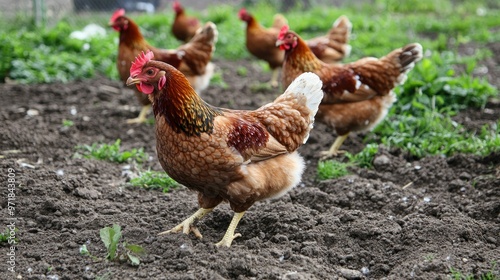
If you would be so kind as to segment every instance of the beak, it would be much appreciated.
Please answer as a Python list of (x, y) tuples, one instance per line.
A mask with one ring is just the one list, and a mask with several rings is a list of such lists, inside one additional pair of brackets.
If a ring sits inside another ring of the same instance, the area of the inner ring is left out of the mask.
[(126, 82), (126, 85), (129, 86), (133, 84), (137, 84), (141, 82), (141, 80), (136, 78), (129, 77)]
[(285, 42), (281, 40), (277, 40), (276, 43), (276, 47), (280, 46)]

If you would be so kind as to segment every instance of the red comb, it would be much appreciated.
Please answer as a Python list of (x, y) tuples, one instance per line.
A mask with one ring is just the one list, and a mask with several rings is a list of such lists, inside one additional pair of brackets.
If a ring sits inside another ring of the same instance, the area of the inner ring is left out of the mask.
[(247, 13), (247, 12), (245, 8), (241, 8), (239, 12), (238, 11), (238, 16), (241, 17), (242, 15)]
[(154, 57), (154, 55), (152, 51), (148, 50), (147, 53), (141, 52), (136, 58), (134, 62), (132, 62), (132, 65), (130, 69), (130, 75), (133, 77), (137, 76), (141, 71), (144, 65)]
[(289, 30), (289, 26), (288, 25), (284, 25), (281, 29), (278, 37), (279, 40), (283, 40), (286, 34)]
[(172, 8), (176, 11), (178, 11), (182, 9), (182, 7), (179, 1), (174, 1), (172, 4)]
[(116, 10), (111, 17), (110, 22), (114, 22), (120, 17), (125, 15), (125, 9), (121, 8), (121, 9)]

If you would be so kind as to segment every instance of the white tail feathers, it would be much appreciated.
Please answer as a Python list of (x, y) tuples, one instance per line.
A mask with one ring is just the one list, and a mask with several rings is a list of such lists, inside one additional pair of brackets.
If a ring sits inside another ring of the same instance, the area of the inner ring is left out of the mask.
[[(310, 120), (310, 129), (312, 129), (314, 121), (314, 117), (323, 98), (322, 82), (319, 77), (315, 74), (310, 72), (306, 72), (297, 77), (289, 86), (286, 90), (284, 94), (291, 94), (296, 96), (303, 95), (307, 98), (306, 105), (311, 111)], [(303, 141), (305, 144), (309, 135), (307, 135)]]
[(316, 114), (320, 103), (323, 98), (322, 82), (316, 74), (310, 72), (306, 72), (297, 77), (288, 87), (285, 92), (285, 94), (302, 95), (306, 96), (307, 100), (306, 106), (312, 111), (312, 118)]

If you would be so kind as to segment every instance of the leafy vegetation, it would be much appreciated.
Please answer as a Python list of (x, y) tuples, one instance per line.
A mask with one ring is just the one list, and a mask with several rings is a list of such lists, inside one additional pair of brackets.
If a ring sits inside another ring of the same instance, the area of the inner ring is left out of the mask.
[(148, 157), (143, 148), (135, 149), (137, 148), (127, 151), (121, 151), (120, 146), (121, 140), (117, 139), (113, 144), (102, 144), (94, 143), (91, 145), (81, 145), (76, 147), (77, 151), (74, 156), (77, 157), (91, 158), (101, 160), (105, 160), (113, 162), (122, 163), (130, 161), (134, 161), (140, 163), (144, 162)]
[(178, 183), (170, 177), (164, 172), (151, 171), (149, 170), (147, 171), (140, 172), (139, 176), (130, 180), (130, 185), (135, 186), (142, 187), (146, 189), (159, 189), (164, 193), (168, 192), (172, 188), (178, 187)]
[(450, 266), (451, 279), (456, 280), (476, 280), (474, 279), (483, 280), (496, 280), (500, 279), (500, 274), (499, 276), (498, 271), (499, 270), (495, 271), (497, 264), (495, 260), (494, 262), (493, 260), (491, 269), (487, 272), (476, 276), (468, 274), (464, 274), (464, 273), (451, 267)]
[(365, 146), (363, 150), (359, 153), (354, 155), (349, 153), (345, 153), (351, 163), (360, 167), (364, 167), (368, 168), (372, 167), (373, 160), (378, 151), (378, 145), (373, 143)]
[(5, 243), (7, 243), (10, 236), (10, 231), (7, 227), (5, 231), (0, 233), (0, 244)]
[[(140, 265), (140, 260), (138, 256), (142, 255), (146, 252), (141, 246), (133, 244), (128, 243), (125, 241), (121, 243), (121, 250), (120, 247), (120, 239), (122, 238), (122, 234), (121, 227), (115, 224), (111, 227), (105, 227), (100, 230), (100, 237), (106, 248), (107, 252), (106, 259), (113, 261), (117, 260), (120, 261), (130, 261), (132, 265)], [(81, 245), (79, 250), (81, 255), (91, 257), (95, 261), (99, 261), (99, 258), (93, 255), (88, 251), (87, 247), (84, 243), (83, 245)], [(105, 274), (102, 279), (108, 279), (109, 275)]]

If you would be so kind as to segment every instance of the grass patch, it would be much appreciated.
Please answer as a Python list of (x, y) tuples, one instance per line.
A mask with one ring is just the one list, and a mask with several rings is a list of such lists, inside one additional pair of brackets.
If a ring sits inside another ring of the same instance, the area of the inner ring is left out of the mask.
[(484, 125), (480, 131), (476, 132), (466, 130), (461, 124), (455, 122), (448, 116), (436, 112), (426, 111), (422, 117), (408, 116), (394, 116), (385, 121), (374, 130), (381, 138), (381, 142), (387, 147), (398, 147), (408, 152), (415, 157), (420, 158), (426, 155), (443, 155), (448, 156), (458, 153), (470, 153), (484, 156), (496, 151), (500, 151), (500, 121), (491, 127)]
[(345, 163), (334, 160), (327, 160), (325, 161), (320, 161), (318, 164), (317, 174), (317, 178), (320, 180), (324, 180), (333, 179), (339, 178), (348, 174), (349, 174), (348, 170), (347, 169), (350, 165), (349, 163)]
[(500, 274), (499, 276), (498, 271), (495, 271), (497, 265), (496, 261), (491, 262), (492, 267), (489, 271), (475, 276), (471, 274), (466, 274), (452, 267), (450, 267), (451, 279), (456, 280), (496, 280), (500, 279)]
[(148, 156), (144, 151), (143, 148), (128, 150), (130, 151), (121, 151), (120, 144), (122, 140), (118, 139), (112, 144), (102, 144), (94, 143), (90, 145), (81, 145), (76, 147), (77, 151), (73, 157), (80, 158), (82, 157), (85, 158), (103, 160), (114, 162), (121, 163), (132, 161), (136, 162), (141, 163), (147, 160)]
[(168, 192), (172, 188), (178, 187), (178, 183), (170, 177), (164, 172), (151, 171), (147, 171), (139, 172), (139, 176), (130, 180), (130, 184), (133, 186), (140, 187), (147, 189), (159, 189), (164, 193)]

